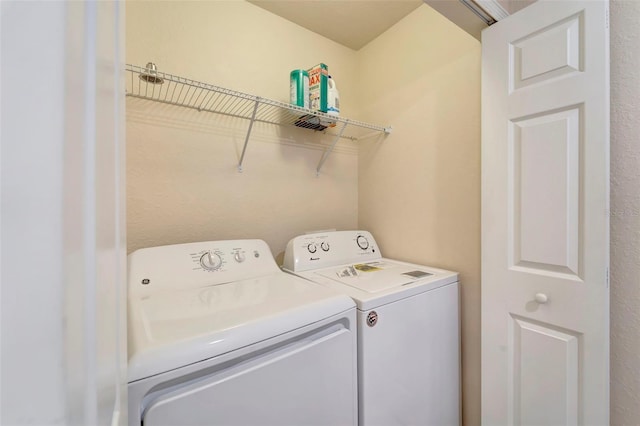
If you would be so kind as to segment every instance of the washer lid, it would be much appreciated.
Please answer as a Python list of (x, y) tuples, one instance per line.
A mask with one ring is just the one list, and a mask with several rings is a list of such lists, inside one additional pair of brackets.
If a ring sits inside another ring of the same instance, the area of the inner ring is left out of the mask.
[(341, 283), (368, 293), (376, 293), (395, 288), (411, 284), (415, 282), (435, 275), (435, 273), (423, 268), (409, 265), (379, 261), (342, 266), (337, 268), (331, 268), (316, 272), (319, 275), (331, 279), (336, 280)]
[(346, 311), (355, 306), (354, 302), (347, 296), (282, 272), (258, 278), (178, 291), (159, 292), (129, 301), (129, 382), (134, 381), (219, 355), (290, 331)]
[(379, 260), (365, 263), (350, 263), (332, 267), (295, 273), (300, 276), (323, 285), (328, 288), (348, 295), (355, 301), (358, 309), (364, 311), (368, 310), (409, 297), (433, 290), (458, 281), (458, 273), (428, 266), (408, 263), (385, 258)]

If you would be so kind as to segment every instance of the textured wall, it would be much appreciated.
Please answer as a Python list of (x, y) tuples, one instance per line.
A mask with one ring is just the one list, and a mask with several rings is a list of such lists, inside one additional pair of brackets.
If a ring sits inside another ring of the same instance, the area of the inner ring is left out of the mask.
[(611, 38), (611, 276), (611, 425), (640, 425), (640, 420), (640, 121), (640, 31), (638, 25), (640, 21), (640, 2), (632, 0), (610, 2)]
[(357, 53), (362, 82), (360, 97), (365, 120), (389, 122), (395, 130), (385, 141), (371, 140), (360, 144), (359, 165), (359, 226), (373, 233), (386, 257), (446, 268), (460, 272), (461, 282), (463, 391), (463, 416), (465, 425), (478, 425), (480, 420), (480, 130), (480, 43), (475, 39), (427, 6), (423, 5)]
[[(195, 241), (246, 238), (258, 238), (266, 240), (276, 256), (283, 251), (288, 239), (306, 231), (332, 228), (348, 229), (357, 227), (357, 145), (351, 141), (341, 142), (325, 164), (319, 179), (315, 175), (315, 168), (330, 139), (307, 130), (255, 124), (246, 154), (242, 174), (236, 168), (242, 149), (248, 122), (182, 108), (129, 98), (127, 102), (127, 219), (129, 252), (144, 247)], [(328, 64), (338, 83), (344, 115), (353, 114), (357, 104), (355, 94), (355, 52), (244, 1), (174, 2), (127, 1), (126, 61), (137, 66), (153, 60), (162, 71), (281, 101), (289, 101), (289, 72), (293, 69), (310, 67), (320, 62)]]

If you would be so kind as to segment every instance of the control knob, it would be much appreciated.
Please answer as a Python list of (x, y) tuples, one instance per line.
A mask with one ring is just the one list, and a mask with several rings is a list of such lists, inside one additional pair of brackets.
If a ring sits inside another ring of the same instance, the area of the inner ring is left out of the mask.
[(222, 258), (217, 254), (210, 251), (201, 256), (200, 261), (201, 265), (205, 270), (214, 271), (220, 268), (222, 264)]
[(329, 251), (330, 246), (329, 245), (327, 242), (322, 242), (321, 245), (321, 249), (326, 252)]
[(234, 253), (234, 258), (236, 262), (240, 263), (244, 262), (246, 258), (244, 254), (239, 251), (238, 251)]
[(314, 253), (317, 251), (317, 247), (316, 244), (312, 243), (309, 243), (307, 247), (308, 251), (313, 254)]
[(366, 237), (359, 235), (356, 240), (358, 246), (363, 250), (365, 250), (369, 248), (369, 243)]

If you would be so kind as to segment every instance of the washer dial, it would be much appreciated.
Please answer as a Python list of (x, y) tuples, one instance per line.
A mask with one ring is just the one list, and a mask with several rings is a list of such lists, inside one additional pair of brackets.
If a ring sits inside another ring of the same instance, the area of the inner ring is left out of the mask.
[(326, 252), (329, 251), (330, 247), (328, 243), (326, 242), (322, 242), (321, 245), (321, 249)]
[(365, 236), (359, 235), (356, 240), (358, 246), (363, 250), (365, 250), (369, 248), (369, 242)]
[(222, 264), (222, 258), (216, 253), (212, 253), (210, 250), (201, 256), (200, 261), (201, 265), (205, 270), (214, 271), (220, 268)]
[(313, 254), (314, 253), (317, 251), (317, 247), (315, 243), (309, 243), (307, 247), (308, 251)]

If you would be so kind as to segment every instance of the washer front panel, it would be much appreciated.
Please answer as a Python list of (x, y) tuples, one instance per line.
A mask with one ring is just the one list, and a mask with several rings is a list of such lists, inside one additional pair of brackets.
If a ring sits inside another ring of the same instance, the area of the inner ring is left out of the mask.
[(405, 425), (459, 425), (460, 358), (459, 354), (458, 283), (454, 283), (367, 311), (358, 311), (359, 421), (361, 425), (372, 426)]

